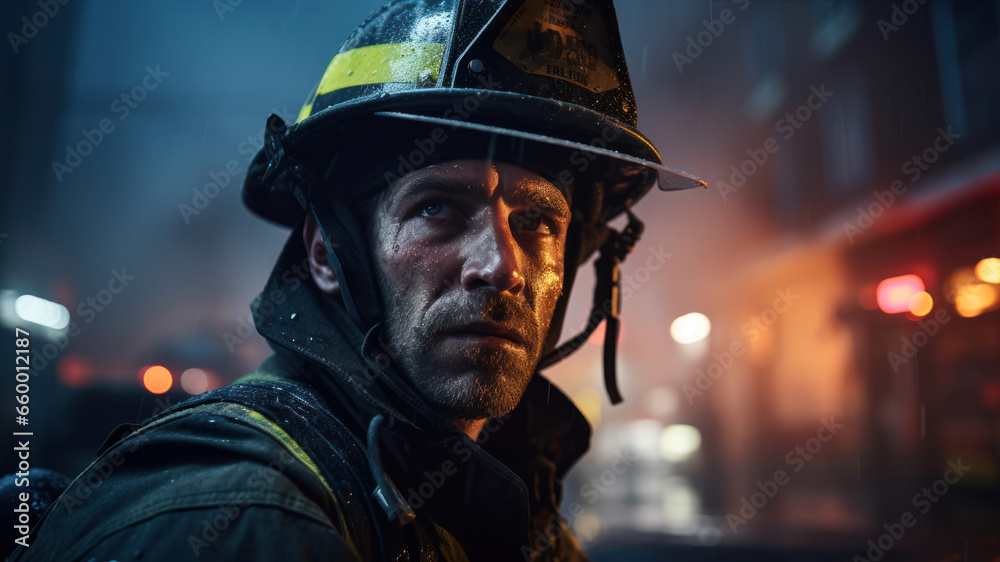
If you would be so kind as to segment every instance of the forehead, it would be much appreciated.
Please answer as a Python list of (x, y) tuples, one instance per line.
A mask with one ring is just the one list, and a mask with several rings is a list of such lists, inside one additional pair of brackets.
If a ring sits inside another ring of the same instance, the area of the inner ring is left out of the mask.
[(564, 195), (555, 185), (538, 174), (517, 165), (486, 160), (465, 159), (451, 161), (426, 167), (407, 174), (393, 183), (388, 192), (389, 203), (420, 195), (428, 189), (437, 189), (489, 199), (497, 197), (519, 202), (528, 201), (535, 203), (561, 215), (569, 215), (569, 206)]

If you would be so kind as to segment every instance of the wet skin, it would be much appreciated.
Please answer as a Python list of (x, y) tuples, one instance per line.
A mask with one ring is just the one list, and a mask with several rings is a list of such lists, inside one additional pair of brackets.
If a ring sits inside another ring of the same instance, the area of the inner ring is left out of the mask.
[[(566, 200), (553, 184), (520, 166), (477, 160), (460, 160), (419, 169), (395, 181), (377, 202), (369, 239), (374, 247), (374, 261), (385, 318), (385, 331), (396, 366), (438, 411), (475, 439), (486, 418), (504, 415), (517, 405), (539, 360), (555, 305), (562, 291), (565, 242), (570, 213)], [(322, 292), (338, 295), (339, 285), (327, 260), (322, 235), (310, 213), (302, 230), (313, 280)]]
[(385, 328), (397, 365), (435, 409), (454, 420), (474, 420), (503, 415), (516, 407), (538, 363), (555, 306), (562, 291), (565, 241), (571, 212), (562, 194), (552, 183), (517, 165), (479, 160), (460, 160), (420, 169), (397, 180), (378, 204), (374, 220), (375, 262), (386, 319)]

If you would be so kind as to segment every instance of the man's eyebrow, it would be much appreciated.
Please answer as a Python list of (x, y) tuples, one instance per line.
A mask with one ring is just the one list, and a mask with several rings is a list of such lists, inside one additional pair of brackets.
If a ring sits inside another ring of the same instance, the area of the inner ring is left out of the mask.
[(517, 187), (513, 195), (515, 199), (519, 198), (529, 201), (531, 205), (560, 219), (569, 219), (571, 214), (569, 207), (563, 194), (554, 186), (549, 188), (541, 187), (530, 187), (527, 182), (522, 182)]
[[(461, 197), (472, 198), (480, 197), (486, 198), (486, 187), (479, 179), (428, 175), (421, 177), (416, 177), (400, 186), (396, 199), (400, 201), (419, 196), (423, 191), (431, 190)], [(531, 180), (519, 182), (510, 197), (516, 201), (526, 201), (530, 205), (561, 219), (569, 219), (571, 214), (569, 207), (563, 194), (555, 187), (538, 186), (537, 182)]]
[(416, 177), (402, 185), (397, 196), (399, 200), (419, 196), (423, 191), (432, 190), (467, 197), (476, 195), (477, 190), (479, 195), (485, 195), (485, 189), (479, 182), (457, 177), (444, 177), (428, 175), (421, 177)]

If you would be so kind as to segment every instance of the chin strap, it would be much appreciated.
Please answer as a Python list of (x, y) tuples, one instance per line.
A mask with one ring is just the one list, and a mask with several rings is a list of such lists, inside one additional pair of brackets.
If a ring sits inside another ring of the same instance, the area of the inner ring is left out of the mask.
[(380, 413), (372, 419), (367, 430), (367, 453), (370, 469), (376, 482), (376, 488), (373, 495), (386, 514), (389, 521), (394, 521), (400, 526), (404, 526), (411, 522), (416, 516), (412, 508), (404, 499), (402, 495), (384, 469), (382, 465), (378, 440), (378, 433), (380, 426), (386, 421)]
[(371, 277), (367, 260), (360, 245), (364, 239), (350, 209), (338, 199), (327, 197), (322, 194), (313, 197), (312, 192), (320, 183), (313, 173), (286, 153), (282, 140), (287, 130), (285, 123), (277, 114), (270, 114), (265, 131), (265, 148), (270, 161), (260, 181), (274, 189), (287, 189), (293, 194), (305, 212), (313, 214), (324, 240), (328, 262), (334, 270), (345, 309), (364, 334), (381, 320), (374, 280)]
[(603, 361), (605, 385), (612, 404), (619, 404), (622, 400), (617, 386), (616, 361), (621, 299), (619, 288), (619, 265), (630, 252), (642, 234), (644, 224), (626, 208), (629, 223), (621, 233), (611, 229), (607, 239), (601, 247), (599, 256), (595, 263), (596, 283), (592, 308), (588, 323), (583, 331), (548, 354), (540, 361), (538, 369), (545, 368), (565, 358), (581, 347), (602, 321), (606, 321)]

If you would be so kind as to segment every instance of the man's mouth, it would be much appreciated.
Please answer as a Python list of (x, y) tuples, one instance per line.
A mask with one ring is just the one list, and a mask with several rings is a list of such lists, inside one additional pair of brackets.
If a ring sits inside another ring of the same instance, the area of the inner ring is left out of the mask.
[(451, 338), (468, 339), (486, 345), (514, 345), (522, 348), (527, 347), (527, 338), (525, 334), (513, 327), (484, 321), (479, 321), (448, 328), (442, 331), (442, 336)]

